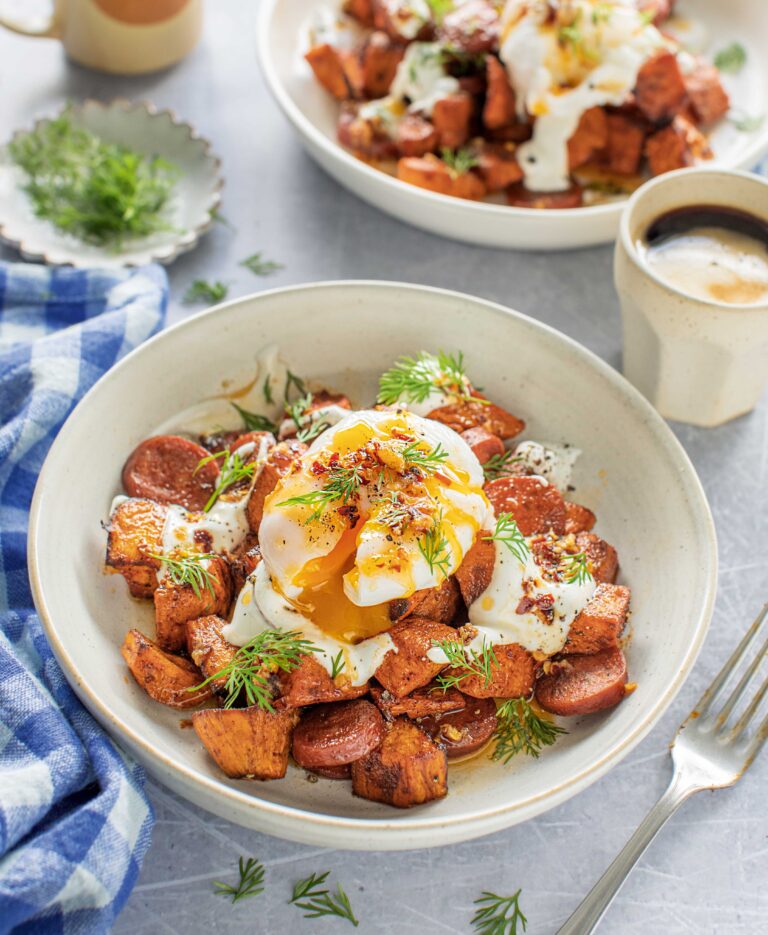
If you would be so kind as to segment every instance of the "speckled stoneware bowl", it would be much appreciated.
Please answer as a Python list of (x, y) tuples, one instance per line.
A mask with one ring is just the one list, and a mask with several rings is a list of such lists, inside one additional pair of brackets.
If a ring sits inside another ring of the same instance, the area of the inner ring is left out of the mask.
[[(57, 657), (82, 701), (114, 737), (172, 789), (213, 812), (271, 834), (316, 845), (363, 849), (422, 848), (463, 840), (504, 828), (554, 807), (603, 775), (643, 738), (670, 704), (696, 659), (710, 619), (716, 583), (716, 544), (711, 517), (700, 483), (682, 448), (656, 412), (620, 375), (578, 344), (538, 322), (497, 305), (457, 293), (403, 284), (348, 282), (303, 286), (263, 293), (222, 305), (173, 327), (134, 352), (101, 379), (73, 413), (51, 449), (36, 490), (30, 522), (29, 562), (36, 604)], [(179, 726), (190, 715), (153, 703), (131, 679), (118, 650), (130, 626), (153, 633), (153, 606), (131, 601), (122, 577), (102, 575), (106, 535), (100, 525), (118, 488), (122, 464), (135, 445), (160, 424), (190, 404), (252, 381), (257, 352), (270, 342), (278, 344), (293, 371), (348, 393), (356, 405), (373, 400), (379, 374), (399, 355), (426, 349), (463, 350), (469, 372), (494, 400), (528, 420), (527, 436), (572, 443), (585, 451), (576, 468), (574, 498), (598, 512), (598, 532), (619, 548), (622, 580), (634, 590), (628, 665), (638, 689), (614, 710), (570, 722), (568, 734), (536, 760), (519, 756), (506, 768), (483, 755), (450, 768), (448, 797), (405, 812), (353, 797), (349, 784), (321, 779), (313, 784), (294, 766), (284, 780), (267, 783), (227, 780), (209, 759), (194, 733)]]
[[(175, 164), (182, 171), (167, 209), (168, 229), (148, 236), (127, 241), (118, 249), (87, 244), (35, 216), (31, 201), (23, 189), (25, 174), (10, 161), (6, 147), (0, 148), (0, 240), (19, 250), (23, 258), (58, 265), (110, 268), (140, 265), (154, 261), (168, 264), (181, 254), (192, 249), (212, 224), (214, 214), (221, 201), (222, 178), (219, 159), (212, 153), (210, 144), (190, 125), (179, 120), (171, 110), (158, 110), (150, 103), (115, 100), (109, 103), (87, 100), (71, 107), (72, 120), (107, 141), (122, 144), (140, 152), (160, 156)], [(35, 122), (34, 127), (49, 120), (49, 115)]]

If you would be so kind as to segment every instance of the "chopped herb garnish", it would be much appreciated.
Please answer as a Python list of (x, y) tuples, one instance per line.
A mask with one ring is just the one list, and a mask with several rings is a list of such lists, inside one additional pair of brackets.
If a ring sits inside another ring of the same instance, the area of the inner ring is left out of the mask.
[(208, 302), (213, 304), (222, 301), (228, 295), (229, 287), (224, 283), (220, 281), (216, 281), (212, 282), (201, 279), (195, 279), (184, 294), (183, 301), (186, 304), (193, 304), (199, 302)]
[(443, 578), (447, 578), (450, 572), (451, 550), (443, 529), (442, 515), (438, 515), (433, 520), (432, 526), (417, 542), (418, 549), (428, 565), (430, 573), (434, 574), (436, 568), (442, 573)]
[(286, 372), (286, 382), (284, 392), (284, 400), (287, 402), (289, 398), (291, 389), (293, 386), (301, 396), (306, 396), (307, 390), (303, 380), (288, 369)]
[(558, 736), (567, 733), (565, 729), (537, 715), (527, 699), (520, 697), (505, 701), (497, 708), (497, 727), (493, 736), (497, 743), (491, 758), (506, 764), (515, 756), (521, 752), (538, 759), (543, 747), (554, 744)]
[(407, 468), (416, 467), (426, 474), (433, 474), (438, 472), (450, 455), (439, 442), (434, 449), (424, 449), (419, 441), (410, 442), (403, 450), (402, 456), (406, 463)]
[(256, 705), (263, 710), (273, 712), (271, 688), (268, 675), (277, 671), (291, 672), (299, 666), (302, 658), (310, 653), (321, 651), (311, 641), (304, 639), (299, 631), (282, 631), (269, 629), (263, 631), (243, 646), (239, 648), (230, 662), (189, 691), (198, 691), (215, 680), (226, 679), (224, 689), (226, 693), (225, 708), (231, 708), (244, 691), (248, 706)]
[(747, 60), (747, 52), (743, 45), (737, 42), (734, 42), (722, 49), (714, 56), (714, 65), (722, 72), (730, 74), (735, 74), (741, 71)]
[(304, 523), (309, 523), (319, 518), (331, 504), (339, 501), (344, 505), (356, 495), (363, 481), (362, 471), (359, 465), (346, 466), (336, 463), (329, 467), (327, 481), (323, 488), (290, 498), (277, 504), (279, 506), (294, 505), (311, 506), (315, 508)]
[(29, 195), (35, 215), (85, 242), (118, 248), (126, 239), (144, 237), (159, 231), (171, 229), (165, 210), (180, 173), (178, 168), (164, 159), (140, 153), (119, 144), (107, 142), (73, 122), (70, 108), (57, 118), (40, 123), (33, 131), (15, 137), (7, 146), (10, 157), (25, 173), (24, 191)]
[[(527, 919), (520, 908), (519, 900), (522, 890), (518, 889), (512, 897), (502, 897), (484, 890), (481, 897), (474, 901), (478, 908), (471, 921), (477, 935), (522, 935), (527, 929)], [(518, 925), (522, 926), (519, 932)]]
[(232, 885), (221, 882), (214, 881), (215, 895), (230, 896), (233, 904), (242, 899), (254, 896), (264, 891), (263, 885), (265, 873), (264, 866), (254, 858), (245, 859), (241, 857), (239, 861), (239, 873), (240, 879), (236, 885)]
[(332, 664), (331, 679), (334, 679), (344, 670), (345, 666), (344, 654), (343, 650), (339, 650), (338, 654), (332, 659)]
[(151, 557), (162, 562), (166, 567), (168, 576), (174, 585), (191, 587), (196, 597), (201, 598), (203, 587), (207, 589), (211, 596), (215, 598), (216, 594), (212, 577), (206, 568), (202, 567), (202, 562), (218, 557), (213, 553), (202, 554), (192, 553), (176, 558), (172, 558), (156, 554), (150, 553)]
[(284, 268), (282, 264), (271, 260), (265, 259), (262, 252), (257, 252), (241, 261), (240, 265), (246, 268), (255, 275), (263, 277), (268, 276)]
[(470, 148), (466, 147), (454, 150), (443, 147), (440, 154), (442, 160), (455, 175), (462, 175), (467, 173), (471, 169), (479, 164), (479, 160), (475, 154)]
[(460, 670), (442, 674), (437, 677), (438, 684), (446, 691), (451, 688), (459, 688), (464, 680), (471, 676), (476, 676), (482, 679), (482, 683), (486, 687), (490, 685), (493, 677), (493, 668), (498, 666), (498, 662), (495, 656), (492, 645), (483, 640), (482, 648), (479, 653), (473, 649), (467, 650), (466, 646), (458, 640), (433, 640), (432, 645), (443, 652), (453, 670)]
[(563, 575), (567, 583), (582, 585), (594, 579), (590, 569), (590, 562), (588, 557), (583, 551), (578, 553), (565, 555), (562, 560), (561, 567)]
[(496, 526), (492, 535), (483, 537), (484, 539), (502, 542), (522, 564), (525, 564), (530, 553), (528, 545), (515, 520), (508, 513), (503, 513), (498, 516)]
[(763, 125), (765, 121), (765, 115), (750, 115), (738, 113), (731, 113), (728, 117), (729, 122), (740, 132), (750, 133), (759, 130)]
[(447, 14), (453, 11), (455, 5), (454, 0), (426, 0), (427, 3), (432, 13), (432, 15), (437, 25), (440, 25)]
[(231, 405), (235, 408), (241, 417), (246, 428), (250, 431), (266, 431), (276, 435), (278, 430), (278, 426), (268, 418), (260, 414), (249, 412), (233, 402)]
[(611, 4), (605, 3), (599, 3), (594, 6), (591, 17), (592, 19), (592, 23), (597, 26), (610, 22), (613, 11)]
[(311, 410), (313, 399), (312, 393), (308, 393), (299, 399), (286, 405), (286, 412), (295, 423), (297, 430), (296, 439), (305, 443), (313, 439), (331, 426), (328, 422), (319, 417), (314, 419)]
[(329, 871), (318, 875), (314, 873), (307, 878), (298, 882), (294, 885), (293, 892), (290, 902), (304, 911), (304, 918), (314, 918), (333, 915), (350, 921), (356, 928), (360, 923), (354, 915), (348, 898), (341, 885), (337, 884), (335, 893), (331, 894), (323, 885), (329, 875)]
[(469, 391), (469, 382), (464, 372), (463, 354), (456, 355), (439, 352), (436, 356), (423, 351), (415, 358), (404, 356), (399, 358), (391, 369), (382, 374), (379, 383), (378, 402), (387, 405), (393, 405), (401, 401), (409, 403), (420, 403), (425, 401), (434, 390), (442, 390), (452, 393), (464, 399), (472, 398)]
[(511, 464), (519, 462), (523, 459), (519, 456), (515, 456), (512, 451), (505, 451), (504, 453), (491, 456), (482, 466), (484, 475), (486, 481), (494, 480), (509, 473), (507, 469)]
[(271, 386), (271, 379), (268, 374), (265, 378), (262, 388), (262, 392), (265, 400), (268, 404), (274, 404), (274, 399)]
[(204, 508), (204, 512), (208, 512), (226, 490), (242, 480), (252, 478), (255, 470), (255, 463), (244, 463), (238, 450), (231, 452), (226, 449), (201, 459), (195, 469), (194, 474), (207, 464), (213, 461), (223, 460), (220, 466), (220, 472), (214, 490)]

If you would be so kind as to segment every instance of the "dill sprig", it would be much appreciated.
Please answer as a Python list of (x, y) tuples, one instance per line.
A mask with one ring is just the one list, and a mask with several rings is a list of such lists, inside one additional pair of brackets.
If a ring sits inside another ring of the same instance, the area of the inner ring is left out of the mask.
[(436, 24), (440, 25), (447, 14), (453, 11), (455, 4), (455, 0), (426, 0)]
[[(481, 897), (474, 901), (478, 907), (471, 921), (477, 935), (520, 935), (526, 931), (527, 925), (527, 919), (520, 908), (519, 901), (522, 890), (518, 889), (512, 897), (502, 897), (488, 891), (483, 891)], [(522, 926), (519, 933), (518, 925)]]
[(362, 468), (358, 465), (346, 466), (336, 463), (331, 465), (328, 471), (328, 482), (321, 488), (280, 502), (277, 506), (296, 505), (311, 506), (316, 507), (304, 523), (309, 523), (319, 518), (330, 505), (338, 501), (345, 504), (357, 494), (363, 482)]
[(509, 551), (516, 557), (521, 564), (525, 564), (530, 553), (527, 543), (516, 522), (510, 514), (503, 513), (498, 516), (496, 526), (492, 535), (482, 537), (486, 540), (498, 541), (504, 544)]
[(441, 351), (436, 356), (422, 351), (416, 358), (401, 356), (390, 369), (380, 376), (378, 402), (387, 405), (392, 405), (400, 401), (415, 403), (424, 402), (435, 389), (447, 389), (462, 398), (471, 398), (469, 391), (469, 382), (464, 372), (463, 354), (447, 354)]
[(254, 896), (264, 891), (264, 882), (265, 870), (262, 864), (252, 857), (245, 860), (242, 856), (239, 860), (239, 882), (235, 885), (214, 881), (215, 895), (230, 896), (233, 904), (242, 899)]
[(262, 388), (262, 392), (265, 400), (268, 404), (274, 404), (274, 399), (271, 386), (271, 378), (268, 373), (265, 377)]
[(439, 471), (449, 456), (448, 451), (444, 449), (440, 443), (433, 449), (419, 447), (421, 442), (415, 441), (408, 444), (401, 452), (407, 468), (416, 467), (426, 474), (433, 474)]
[(322, 886), (331, 872), (327, 871), (321, 874), (312, 873), (309, 878), (296, 882), (290, 902), (304, 911), (304, 918), (314, 918), (333, 915), (350, 921), (356, 928), (359, 924), (359, 920), (355, 917), (348, 898), (341, 885), (337, 883), (336, 892), (332, 894), (328, 889)]
[(729, 45), (718, 52), (714, 58), (714, 65), (722, 72), (730, 74), (735, 74), (741, 71), (747, 60), (747, 55), (745, 47), (738, 42), (734, 42)]
[(284, 392), (284, 398), (287, 403), (290, 395), (291, 388), (294, 387), (301, 396), (305, 396), (307, 394), (307, 390), (303, 380), (288, 369), (286, 372), (286, 382)]
[(245, 427), (249, 431), (266, 431), (275, 434), (278, 432), (278, 426), (267, 417), (260, 414), (250, 412), (244, 409), (235, 403), (231, 403), (241, 417)]
[(244, 267), (257, 276), (268, 276), (284, 268), (282, 264), (271, 260), (265, 259), (263, 253), (260, 251), (253, 254), (240, 262), (240, 266)]
[(433, 640), (431, 645), (442, 650), (454, 670), (460, 670), (437, 676), (437, 683), (446, 691), (451, 688), (459, 688), (463, 680), (471, 676), (477, 676), (482, 679), (485, 687), (490, 686), (493, 676), (493, 668), (498, 666), (498, 662), (495, 656), (492, 645), (484, 640), (480, 652), (474, 649), (467, 650), (466, 646), (459, 640)]
[(334, 679), (345, 669), (346, 663), (343, 650), (339, 650), (338, 654), (332, 658), (332, 664), (331, 679)]
[(226, 696), (223, 707), (231, 708), (244, 691), (248, 706), (256, 705), (263, 710), (273, 712), (271, 687), (267, 676), (276, 671), (291, 672), (299, 666), (303, 656), (321, 650), (310, 641), (304, 639), (299, 631), (283, 631), (268, 629), (261, 632), (238, 650), (228, 664), (189, 691), (198, 691), (216, 680), (225, 679), (224, 689)]
[(255, 470), (255, 463), (244, 463), (239, 451), (231, 452), (227, 449), (209, 455), (199, 461), (193, 473), (197, 473), (205, 465), (213, 461), (223, 460), (214, 490), (204, 508), (204, 512), (208, 512), (227, 489), (242, 480), (252, 478)]
[(181, 586), (190, 585), (196, 597), (201, 598), (203, 587), (207, 589), (212, 597), (216, 597), (213, 580), (208, 570), (201, 565), (202, 561), (208, 560), (218, 557), (213, 553), (190, 553), (176, 558), (150, 553), (151, 557), (162, 562), (166, 567), (168, 576), (174, 585)]
[(119, 144), (107, 142), (73, 122), (71, 107), (58, 117), (40, 124), (32, 131), (18, 136), (8, 144), (9, 156), (25, 172), (24, 190), (30, 197), (35, 214), (84, 242), (118, 248), (126, 239), (146, 236), (171, 227), (164, 213), (173, 189), (181, 174), (179, 168), (160, 157), (142, 154)]
[(506, 700), (497, 708), (497, 726), (493, 736), (497, 742), (491, 758), (506, 764), (515, 756), (521, 752), (538, 759), (543, 747), (553, 745), (559, 735), (567, 733), (565, 729), (537, 715), (526, 698), (520, 697)]
[(229, 288), (226, 284), (220, 281), (209, 281), (201, 279), (195, 279), (184, 294), (183, 301), (186, 304), (193, 304), (197, 302), (208, 302), (213, 304), (221, 301), (226, 298)]
[(587, 555), (582, 551), (577, 553), (565, 555), (561, 563), (561, 568), (563, 576), (566, 582), (570, 584), (577, 584), (582, 585), (594, 579), (590, 567), (590, 561)]
[(319, 417), (314, 419), (310, 410), (313, 400), (313, 394), (309, 392), (294, 402), (286, 404), (286, 412), (296, 425), (297, 431), (296, 436), (297, 440), (305, 443), (313, 439), (330, 427), (330, 423)]
[(473, 150), (468, 147), (464, 147), (452, 150), (444, 146), (439, 153), (442, 160), (454, 175), (463, 175), (479, 164), (479, 160)]
[(443, 573), (443, 578), (447, 578), (450, 572), (451, 552), (449, 544), (444, 532), (442, 514), (433, 518), (433, 524), (416, 543), (420, 553), (428, 565), (430, 573), (434, 574), (436, 569)]
[(383, 525), (393, 528), (405, 524), (413, 518), (414, 512), (413, 508), (406, 505), (401, 501), (401, 496), (398, 490), (388, 490), (384, 494), (371, 499), (374, 504), (385, 503), (383, 510), (376, 515), (375, 521)]
[(512, 451), (505, 451), (504, 453), (491, 456), (482, 466), (484, 475), (486, 481), (494, 480), (509, 473), (507, 469), (511, 464), (516, 463), (523, 459), (519, 456), (514, 455)]

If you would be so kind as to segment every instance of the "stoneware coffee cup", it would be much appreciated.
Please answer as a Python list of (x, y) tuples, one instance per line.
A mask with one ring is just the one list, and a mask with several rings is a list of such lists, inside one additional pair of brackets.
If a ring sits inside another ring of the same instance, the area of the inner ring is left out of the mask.
[(623, 373), (665, 417), (701, 426), (714, 426), (750, 411), (756, 405), (768, 380), (768, 301), (755, 305), (724, 304), (713, 300), (695, 298), (661, 280), (646, 263), (637, 245), (653, 221), (671, 210), (706, 205), (738, 209), (768, 221), (768, 181), (750, 173), (703, 168), (673, 171), (648, 182), (635, 192), (623, 213), (614, 258), (614, 277), (621, 304), (624, 336)]

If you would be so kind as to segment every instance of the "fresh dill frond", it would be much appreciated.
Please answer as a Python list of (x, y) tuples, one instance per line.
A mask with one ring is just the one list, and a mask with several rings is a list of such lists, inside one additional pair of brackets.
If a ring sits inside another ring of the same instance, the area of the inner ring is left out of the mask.
[(565, 555), (561, 563), (561, 568), (563, 576), (566, 582), (570, 584), (577, 584), (582, 585), (594, 579), (590, 567), (590, 561), (585, 552), (581, 551), (577, 553)]
[(737, 112), (733, 112), (728, 115), (728, 120), (739, 132), (750, 133), (755, 132), (761, 128), (765, 122), (765, 114), (755, 115), (750, 115)]
[(224, 689), (226, 696), (223, 707), (231, 708), (243, 692), (248, 705), (256, 705), (263, 710), (273, 712), (271, 688), (268, 675), (277, 671), (291, 672), (299, 666), (302, 658), (312, 652), (320, 652), (319, 648), (303, 637), (299, 631), (282, 631), (269, 629), (263, 631), (239, 649), (227, 665), (190, 690), (197, 692), (215, 680), (225, 679)]
[(471, 148), (465, 147), (453, 150), (443, 147), (440, 152), (440, 156), (442, 160), (455, 175), (463, 175), (479, 164), (479, 160)]
[(289, 400), (291, 388), (295, 388), (298, 393), (302, 396), (307, 395), (307, 390), (303, 380), (288, 369), (286, 372), (286, 382), (284, 392), (284, 398), (286, 402)]
[(484, 475), (486, 481), (494, 480), (509, 473), (507, 469), (511, 464), (519, 462), (523, 459), (519, 456), (515, 456), (512, 451), (505, 451), (504, 453), (491, 456), (482, 466)]
[(30, 198), (35, 215), (84, 242), (118, 249), (125, 240), (148, 236), (159, 231), (172, 229), (166, 214), (168, 202), (181, 173), (177, 166), (158, 156), (150, 156), (104, 140), (74, 122), (71, 108), (67, 108), (59, 117), (41, 123), (31, 131), (17, 136), (8, 144), (9, 156), (27, 177), (22, 187)]
[(271, 260), (265, 259), (263, 253), (259, 251), (241, 261), (239, 265), (247, 269), (255, 275), (262, 277), (268, 276), (284, 268), (283, 264)]
[(319, 417), (314, 419), (311, 410), (313, 395), (310, 391), (294, 402), (286, 404), (286, 412), (296, 425), (296, 436), (297, 440), (305, 443), (315, 438), (330, 427), (330, 423)]
[(231, 403), (242, 418), (245, 428), (249, 431), (265, 431), (276, 435), (278, 431), (278, 426), (268, 418), (260, 414), (250, 412), (244, 409), (235, 403)]
[(455, 7), (455, 0), (426, 0), (436, 24), (440, 25), (447, 14), (453, 11)]
[(430, 573), (434, 574), (436, 568), (442, 573), (443, 578), (447, 578), (450, 572), (451, 552), (449, 544), (444, 532), (442, 514), (434, 518), (432, 525), (416, 543), (420, 553), (427, 563)]
[(277, 504), (279, 506), (295, 505), (310, 506), (315, 508), (304, 523), (309, 523), (319, 518), (328, 507), (335, 502), (348, 503), (357, 493), (363, 482), (362, 468), (358, 465), (346, 466), (339, 464), (332, 464), (329, 469), (327, 482), (322, 488), (288, 499)]
[(607, 3), (596, 3), (591, 14), (592, 23), (597, 26), (608, 23), (612, 19), (613, 8), (611, 4)]
[(239, 451), (231, 452), (227, 449), (209, 455), (199, 461), (193, 473), (197, 473), (202, 467), (211, 462), (223, 459), (220, 465), (220, 472), (214, 490), (204, 508), (204, 512), (208, 512), (226, 490), (242, 480), (252, 478), (256, 467), (254, 463), (244, 463)]
[(737, 42), (734, 42), (722, 49), (715, 55), (714, 60), (715, 67), (722, 72), (730, 74), (735, 74), (741, 71), (747, 60), (747, 52), (743, 45)]
[(332, 664), (331, 679), (335, 679), (345, 668), (346, 664), (344, 657), (344, 651), (340, 649), (338, 653), (332, 660)]
[(484, 687), (490, 686), (493, 676), (493, 668), (499, 666), (492, 645), (484, 640), (480, 652), (473, 649), (468, 649), (460, 640), (448, 640), (433, 640), (431, 645), (442, 650), (454, 671), (438, 675), (437, 680), (438, 684), (446, 691), (451, 688), (460, 688), (462, 681), (471, 676), (481, 677)]
[(401, 401), (408, 403), (420, 403), (425, 401), (434, 390), (445, 390), (463, 399), (472, 398), (469, 391), (469, 383), (464, 372), (463, 356), (461, 353), (454, 355), (443, 352), (433, 355), (427, 352), (421, 352), (417, 357), (401, 356), (390, 369), (380, 376), (378, 402), (385, 405), (393, 405)]
[(401, 452), (403, 458), (406, 463), (406, 468), (416, 467), (426, 474), (433, 474), (439, 471), (449, 456), (449, 452), (442, 447), (441, 442), (433, 449), (420, 447), (423, 443), (419, 441), (415, 441), (408, 444)]
[(174, 585), (191, 587), (196, 597), (200, 598), (203, 588), (207, 589), (211, 596), (215, 598), (216, 594), (212, 577), (206, 568), (202, 567), (202, 562), (218, 557), (213, 553), (202, 554), (198, 553), (191, 553), (174, 558), (156, 554), (150, 553), (151, 557), (161, 562), (166, 567), (168, 576)]
[(242, 856), (239, 860), (239, 880), (237, 884), (233, 885), (217, 881), (214, 882), (215, 894), (230, 897), (233, 904), (243, 899), (257, 895), (264, 891), (265, 870), (262, 864), (253, 857), (245, 860)]
[(558, 736), (567, 733), (565, 729), (537, 715), (526, 698), (520, 697), (506, 700), (497, 708), (497, 727), (493, 736), (497, 742), (491, 758), (506, 764), (515, 756), (521, 752), (538, 759), (543, 747), (554, 745)]
[(184, 294), (183, 301), (186, 304), (193, 304), (199, 302), (207, 302), (213, 304), (224, 300), (228, 294), (229, 288), (226, 284), (220, 281), (209, 281), (201, 279), (195, 279)]
[(478, 907), (471, 921), (477, 935), (522, 935), (527, 929), (527, 919), (520, 908), (519, 901), (522, 890), (518, 889), (512, 897), (502, 897), (488, 891), (483, 891), (481, 897), (474, 901)]
[(530, 553), (527, 543), (516, 522), (510, 514), (503, 513), (498, 516), (496, 526), (492, 535), (482, 537), (486, 540), (498, 541), (504, 544), (509, 551), (516, 557), (521, 564), (525, 564)]
[(304, 918), (315, 918), (333, 915), (347, 920), (357, 927), (360, 921), (354, 915), (349, 899), (341, 885), (337, 883), (336, 892), (332, 893), (323, 885), (331, 872), (327, 871), (319, 875), (314, 873), (307, 878), (294, 884), (293, 892), (290, 902), (304, 911)]

